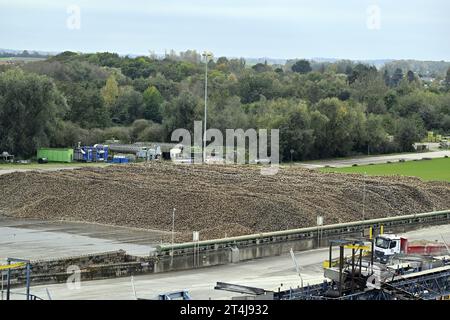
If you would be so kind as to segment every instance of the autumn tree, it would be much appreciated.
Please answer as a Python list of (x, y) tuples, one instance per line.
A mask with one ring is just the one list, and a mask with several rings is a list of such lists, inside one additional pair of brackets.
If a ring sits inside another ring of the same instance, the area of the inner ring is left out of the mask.
[(101, 93), (107, 107), (112, 107), (116, 101), (119, 95), (119, 89), (118, 84), (113, 74), (112, 76), (109, 76), (104, 87), (101, 89)]

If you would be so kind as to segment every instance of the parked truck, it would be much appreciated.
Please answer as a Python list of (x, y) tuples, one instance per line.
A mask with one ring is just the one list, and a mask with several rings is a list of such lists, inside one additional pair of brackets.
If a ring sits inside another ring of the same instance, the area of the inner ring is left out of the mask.
[(385, 234), (375, 237), (374, 248), (375, 257), (382, 262), (386, 262), (395, 255), (402, 254), (434, 255), (448, 254), (448, 249), (446, 244), (434, 242), (426, 241), (422, 241), (408, 242), (408, 239), (394, 234)]

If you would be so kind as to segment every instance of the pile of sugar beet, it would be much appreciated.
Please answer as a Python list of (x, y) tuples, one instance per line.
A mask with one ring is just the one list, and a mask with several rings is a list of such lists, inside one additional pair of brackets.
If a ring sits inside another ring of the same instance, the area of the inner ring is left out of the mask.
[(166, 161), (142, 164), (114, 165), (102, 168), (84, 168), (71, 170), (18, 172), (0, 175), (1, 194), (0, 205), (3, 213), (9, 216), (50, 220), (81, 221), (167, 231), (172, 230), (172, 210), (176, 207), (175, 226), (177, 242), (192, 240), (192, 231), (199, 231), (201, 240), (254, 233), (314, 226), (318, 215), (323, 216), (325, 224), (362, 220), (363, 205), (366, 219), (450, 209), (450, 182), (424, 182), (418, 178), (400, 177), (367, 177), (356, 174), (323, 173), (297, 167), (283, 167), (274, 175), (262, 175), (259, 166), (217, 165), (199, 165), (173, 164)]

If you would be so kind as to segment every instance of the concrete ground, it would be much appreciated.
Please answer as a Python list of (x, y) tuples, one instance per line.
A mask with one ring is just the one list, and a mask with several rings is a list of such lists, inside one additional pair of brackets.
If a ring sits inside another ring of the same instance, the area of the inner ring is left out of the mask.
[(16, 172), (39, 171), (43, 172), (44, 171), (53, 171), (70, 170), (87, 167), (106, 167), (112, 164), (106, 163), (84, 163), (82, 162), (76, 163), (64, 164), (53, 163), (45, 164), (39, 164), (35, 163), (29, 164), (23, 164), (25, 165), (17, 164), (12, 165), (10, 164), (0, 164), (0, 175), (5, 174)]
[(335, 167), (337, 168), (342, 167), (349, 167), (353, 165), (353, 164), (364, 165), (386, 163), (387, 161), (396, 162), (402, 159), (406, 161), (419, 160), (423, 158), (442, 158), (446, 156), (450, 156), (450, 149), (445, 151), (439, 151), (419, 153), (409, 153), (405, 154), (389, 155), (373, 156), (353, 158), (337, 159), (314, 161), (310, 161), (302, 163), (296, 163), (296, 165), (307, 168), (313, 169), (318, 168), (322, 168), (326, 166)]
[(161, 237), (168, 232), (138, 229), (134, 228), (118, 227), (87, 223), (68, 222), (62, 221), (58, 222), (50, 221), (13, 219), (0, 215), (0, 264), (4, 263), (7, 257), (21, 258), (33, 260), (55, 258), (109, 251), (114, 251), (122, 249), (133, 255), (147, 255), (154, 250), (154, 246), (161, 243)]
[[(160, 293), (177, 291), (187, 289), (193, 299), (229, 299), (240, 294), (213, 289), (217, 281), (226, 282), (264, 288), (270, 290), (275, 290), (279, 287), (283, 289), (300, 285), (300, 277), (296, 272), (290, 255), (285, 255), (278, 257), (273, 257), (234, 264), (193, 270), (138, 276), (134, 277), (134, 284), (137, 298), (155, 299)], [(47, 298), (46, 289), (50, 292), (52, 299), (117, 299), (126, 300), (135, 298), (130, 277), (82, 282), (80, 289), (69, 289), (66, 284), (47, 285), (32, 287), (32, 294)], [(312, 284), (322, 282), (322, 273), (321, 262), (326, 259), (329, 249), (320, 249), (306, 252), (300, 252), (296, 254), (304, 284)]]
[[(262, 288), (269, 290), (285, 289), (300, 285), (300, 277), (296, 272), (290, 254), (280, 256), (261, 259), (233, 264), (200, 269), (139, 276), (134, 277), (134, 284), (137, 297), (154, 299), (160, 293), (176, 291), (187, 289), (191, 295), (193, 299), (229, 299), (240, 294), (223, 291), (214, 290), (215, 282), (226, 282)], [(31, 293), (47, 299), (47, 289), (53, 299), (135, 299), (130, 277), (82, 282), (79, 289), (69, 289), (66, 284), (45, 285), (32, 287)], [(323, 275), (322, 262), (328, 258), (328, 249), (318, 249), (304, 252), (299, 252), (295, 254), (299, 265), (304, 284), (313, 284), (323, 282)], [(442, 241), (442, 237), (450, 245), (450, 225), (442, 225), (423, 229), (406, 233), (403, 235), (412, 240), (419, 240)], [(45, 235), (36, 231), (35, 237), (39, 238)], [(15, 289), (20, 293), (24, 289)], [(11, 251), (13, 246), (6, 247)], [(333, 256), (338, 256), (336, 251)], [(43, 246), (40, 250), (46, 250)], [(74, 242), (79, 241), (76, 237)]]

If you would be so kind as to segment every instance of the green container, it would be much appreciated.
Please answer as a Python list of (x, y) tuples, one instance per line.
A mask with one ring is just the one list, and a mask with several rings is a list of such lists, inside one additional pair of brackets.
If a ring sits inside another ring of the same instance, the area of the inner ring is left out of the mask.
[(73, 161), (73, 158), (74, 150), (69, 148), (40, 148), (37, 152), (37, 159), (43, 158), (47, 158), (49, 162), (64, 162), (69, 163)]

